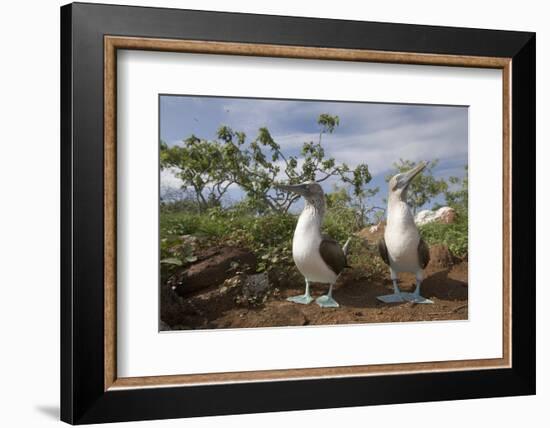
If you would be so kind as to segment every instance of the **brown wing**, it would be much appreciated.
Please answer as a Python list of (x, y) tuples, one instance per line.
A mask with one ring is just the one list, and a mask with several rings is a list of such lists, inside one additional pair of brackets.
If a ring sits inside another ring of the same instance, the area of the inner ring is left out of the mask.
[(378, 249), (380, 257), (382, 258), (385, 263), (385, 264), (390, 265), (389, 257), (387, 249), (385, 242), (385, 239), (382, 237), (378, 242)]
[(430, 260), (430, 254), (429, 247), (426, 243), (421, 237), (418, 246), (418, 257), (420, 265), (422, 269), (426, 268)]
[(339, 274), (343, 271), (347, 264), (346, 257), (341, 247), (338, 242), (327, 236), (323, 234), (323, 238), (320, 244), (319, 250), (321, 257), (324, 261), (331, 269), (334, 273)]

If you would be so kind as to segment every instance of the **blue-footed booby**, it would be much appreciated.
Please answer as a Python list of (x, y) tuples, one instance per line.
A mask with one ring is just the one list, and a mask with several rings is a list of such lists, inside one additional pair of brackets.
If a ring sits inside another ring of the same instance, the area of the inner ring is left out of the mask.
[(309, 292), (311, 282), (330, 284), (328, 293), (316, 299), (316, 303), (323, 308), (328, 307), (334, 308), (339, 306), (332, 296), (333, 286), (339, 275), (347, 265), (346, 256), (350, 240), (342, 248), (336, 241), (321, 233), (321, 229), (326, 209), (324, 191), (318, 183), (310, 181), (302, 184), (294, 185), (276, 185), (279, 189), (301, 195), (305, 200), (304, 208), (299, 217), (293, 238), (292, 253), (295, 264), (304, 277), (306, 286), (304, 295), (290, 297), (286, 300), (302, 304), (309, 304), (313, 299)]
[[(420, 295), (421, 284), (424, 277), (423, 270), (430, 261), (429, 248), (420, 235), (409, 207), (406, 201), (408, 188), (413, 179), (427, 166), (424, 162), (420, 162), (416, 167), (405, 173), (397, 174), (389, 180), (389, 188), (387, 218), (387, 222), (383, 238), (379, 241), (378, 246), (380, 255), (384, 261), (390, 268), (390, 273), (393, 284), (394, 294), (379, 296), (378, 299), (386, 303), (410, 301), (416, 303), (434, 303)], [(413, 272), (416, 276), (416, 287), (413, 293), (401, 292), (397, 284), (397, 275), (401, 272)]]

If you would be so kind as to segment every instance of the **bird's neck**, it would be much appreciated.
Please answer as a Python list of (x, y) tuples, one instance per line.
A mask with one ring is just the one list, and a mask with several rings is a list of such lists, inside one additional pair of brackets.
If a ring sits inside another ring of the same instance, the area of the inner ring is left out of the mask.
[(414, 224), (414, 218), (409, 207), (407, 203), (398, 196), (396, 195), (391, 195), (388, 200), (387, 226), (391, 227), (392, 226)]

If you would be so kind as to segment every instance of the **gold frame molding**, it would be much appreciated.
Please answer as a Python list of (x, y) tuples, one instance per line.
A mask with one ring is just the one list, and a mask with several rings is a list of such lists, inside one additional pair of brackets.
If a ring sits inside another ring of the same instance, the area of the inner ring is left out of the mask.
[[(189, 386), (201, 384), (209, 384), (338, 377), (351, 377), (375, 375), (505, 368), (511, 367), (511, 272), (511, 179), (511, 58), (427, 54), (362, 50), (241, 43), (106, 36), (104, 40), (104, 356), (104, 391), (114, 389), (172, 386)], [(468, 67), (501, 69), (503, 85), (503, 293), (503, 358), (394, 364), (237, 372), (117, 378), (116, 357), (116, 191), (117, 186), (116, 153), (116, 110), (117, 54), (118, 49), (271, 57), (408, 64)]]

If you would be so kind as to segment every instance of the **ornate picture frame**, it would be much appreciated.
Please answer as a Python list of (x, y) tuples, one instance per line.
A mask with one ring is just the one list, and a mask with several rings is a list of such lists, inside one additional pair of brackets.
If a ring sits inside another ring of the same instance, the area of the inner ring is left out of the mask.
[[(535, 212), (535, 35), (531, 33), (225, 13), (74, 3), (61, 8), (61, 166), (62, 213), (61, 302), (61, 418), (74, 424), (290, 410), (535, 394)], [(502, 71), (502, 131), (503, 211), (502, 358), (417, 362), (393, 364), (343, 366), (162, 376), (124, 377), (117, 376), (117, 144), (117, 50), (133, 50), (379, 63), (431, 65), (498, 69)]]

